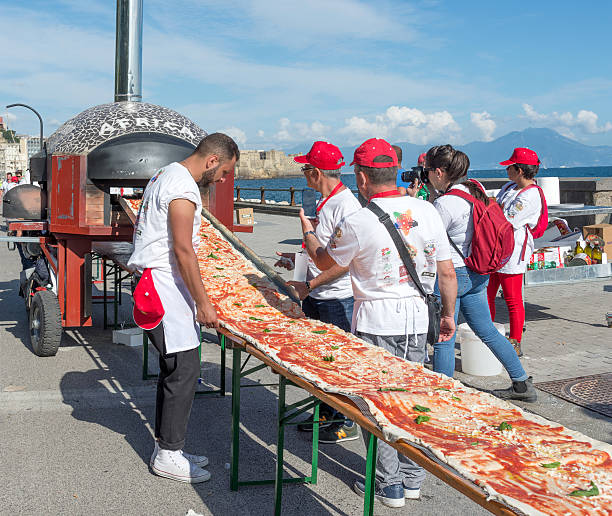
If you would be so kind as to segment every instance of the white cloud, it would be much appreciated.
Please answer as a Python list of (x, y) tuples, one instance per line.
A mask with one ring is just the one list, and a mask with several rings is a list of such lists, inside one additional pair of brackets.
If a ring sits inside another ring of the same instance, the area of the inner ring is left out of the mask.
[(263, 130), (259, 129), (257, 132), (257, 136), (261, 138), (265, 137), (265, 132)]
[(486, 111), (480, 112), (482, 113), (472, 112), (470, 115), (471, 122), (481, 131), (484, 141), (490, 141), (494, 138), (492, 136), (496, 128), (496, 122), (492, 119), (490, 114)]
[(235, 141), (239, 146), (245, 144), (247, 140), (246, 133), (242, 130), (236, 127), (227, 127), (229, 128), (220, 129), (219, 132), (224, 133), (228, 135), (235, 140)]
[(557, 111), (548, 114), (538, 113), (530, 104), (524, 103), (523, 108), (525, 114), (524, 117), (531, 121), (544, 125), (553, 127), (561, 132), (560, 128), (576, 128), (588, 134), (595, 134), (608, 132), (612, 131), (612, 123), (609, 121), (600, 125), (598, 116), (595, 112), (588, 110), (579, 110), (576, 115), (569, 112), (558, 113)]
[(329, 40), (349, 40), (353, 42), (357, 39), (384, 41), (413, 41), (417, 39), (414, 27), (417, 16), (402, 16), (415, 13), (414, 8), (383, 3), (374, 4), (357, 0), (310, 0), (306, 2), (299, 0), (261, 0), (247, 3), (242, 7), (250, 16), (253, 30), (259, 41), (263, 38), (282, 41), (284, 45), (312, 46), (321, 37), (326, 45)]
[(325, 140), (330, 128), (319, 121), (315, 121), (309, 124), (301, 122), (293, 123), (287, 118), (285, 117), (279, 120), (280, 130), (273, 136), (278, 140), (285, 142), (311, 140)]
[(404, 106), (390, 106), (384, 113), (376, 115), (372, 121), (362, 117), (354, 116), (346, 119), (345, 126), (339, 131), (347, 136), (351, 143), (357, 143), (364, 138), (378, 137), (400, 141), (423, 144), (443, 138), (454, 138), (461, 129), (458, 125), (451, 114), (447, 110), (430, 113), (426, 113), (418, 109)]

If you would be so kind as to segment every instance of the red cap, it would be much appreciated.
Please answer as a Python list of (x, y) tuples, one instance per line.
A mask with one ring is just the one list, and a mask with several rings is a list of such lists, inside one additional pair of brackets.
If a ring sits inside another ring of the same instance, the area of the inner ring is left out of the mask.
[(322, 141), (316, 141), (312, 146), (308, 154), (301, 156), (295, 156), (294, 161), (298, 163), (306, 163), (322, 170), (338, 170), (345, 164), (344, 159), (340, 150), (338, 147), (330, 143)]
[(540, 161), (537, 155), (533, 150), (526, 148), (515, 148), (511, 157), (507, 160), (500, 162), (500, 165), (505, 166), (516, 164), (535, 165), (539, 165)]
[(427, 153), (423, 153), (419, 155), (417, 164), (420, 166), (422, 166), (425, 164), (426, 158)]
[(133, 313), (133, 317), (136, 324), (140, 327), (146, 330), (151, 330), (159, 325), (165, 313), (161, 300), (155, 288), (151, 272), (151, 269), (145, 269), (142, 276), (134, 290), (133, 297), (134, 304)]
[[(366, 141), (355, 150), (353, 160), (350, 165), (351, 166), (355, 164), (375, 168), (383, 168), (387, 167), (398, 166), (398, 160), (396, 152), (388, 142), (382, 139), (373, 138)], [(390, 161), (384, 162), (375, 162), (372, 160), (381, 155), (390, 157)]]

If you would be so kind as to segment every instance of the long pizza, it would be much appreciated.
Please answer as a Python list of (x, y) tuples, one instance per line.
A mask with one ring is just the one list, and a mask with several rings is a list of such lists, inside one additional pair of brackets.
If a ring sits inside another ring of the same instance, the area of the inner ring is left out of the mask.
[[(488, 394), (469, 388), (458, 381), (425, 369), (422, 365), (401, 359), (334, 326), (306, 318), (298, 305), (277, 290), (272, 282), (230, 244), (205, 218), (200, 227), (201, 241), (197, 252), (201, 274), (212, 302), (216, 308), (222, 325), (249, 342), (292, 373), (300, 376), (325, 391), (360, 397), (364, 400), (387, 440), (391, 442), (402, 440), (425, 447), (441, 460), (484, 489), (491, 496), (526, 514), (612, 515), (612, 447), (528, 412)], [(132, 207), (137, 210), (138, 202), (132, 201)]]

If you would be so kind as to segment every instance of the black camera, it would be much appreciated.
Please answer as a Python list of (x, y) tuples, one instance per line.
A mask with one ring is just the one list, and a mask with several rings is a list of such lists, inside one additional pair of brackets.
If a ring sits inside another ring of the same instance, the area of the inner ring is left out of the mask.
[(420, 180), (422, 183), (426, 184), (429, 182), (428, 175), (423, 166), (413, 166), (410, 170), (406, 170), (402, 173), (401, 177), (402, 181), (410, 184), (414, 184), (416, 180)]

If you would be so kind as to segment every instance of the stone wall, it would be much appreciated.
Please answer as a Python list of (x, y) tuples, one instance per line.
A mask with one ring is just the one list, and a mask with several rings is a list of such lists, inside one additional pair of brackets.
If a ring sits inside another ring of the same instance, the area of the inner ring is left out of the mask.
[(235, 178), (240, 179), (262, 179), (289, 176), (297, 176), (301, 175), (301, 165), (297, 163), (293, 160), (294, 154), (286, 155), (283, 151), (277, 150), (260, 151), (258, 150), (240, 150), (240, 159), (236, 166), (235, 173)]

